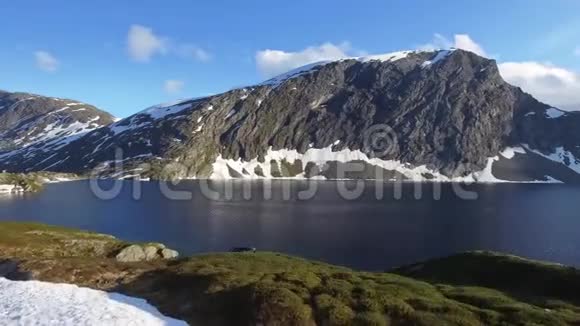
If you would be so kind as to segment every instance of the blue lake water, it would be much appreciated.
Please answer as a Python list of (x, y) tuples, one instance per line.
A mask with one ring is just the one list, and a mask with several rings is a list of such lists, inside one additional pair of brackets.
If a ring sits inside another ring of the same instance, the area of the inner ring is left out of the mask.
[[(48, 185), (42, 193), (0, 196), (0, 220), (35, 221), (78, 228), (110, 234), (125, 240), (162, 242), (186, 255), (205, 252), (228, 251), (233, 247), (249, 246), (268, 251), (276, 251), (366, 270), (383, 270), (401, 265), (469, 250), (493, 250), (571, 265), (580, 266), (580, 187), (569, 185), (512, 184), (476, 185), (469, 187), (479, 197), (475, 200), (460, 199), (450, 184), (441, 184), (441, 195), (438, 200), (432, 184), (423, 184), (421, 199), (415, 199), (416, 184), (404, 184), (401, 189), (392, 184), (364, 183), (365, 191), (356, 200), (345, 199), (337, 189), (337, 185), (353, 188), (356, 182), (319, 181), (315, 182), (273, 181), (270, 188), (262, 182), (234, 183), (231, 199), (222, 182), (213, 182), (208, 186), (220, 194), (220, 198), (209, 198), (200, 191), (200, 181), (186, 181), (171, 189), (191, 192), (191, 199), (169, 200), (156, 182), (141, 182), (136, 189), (132, 181), (123, 182), (120, 194), (109, 200), (100, 199), (92, 192), (88, 180)], [(308, 187), (316, 187), (315, 197), (309, 199), (299, 198), (299, 192)], [(377, 187), (383, 189), (383, 199), (376, 199)], [(270, 189), (270, 198), (264, 198), (264, 188)], [(139, 187), (141, 194), (137, 200), (132, 197)], [(103, 181), (103, 188), (110, 187), (113, 181)]]

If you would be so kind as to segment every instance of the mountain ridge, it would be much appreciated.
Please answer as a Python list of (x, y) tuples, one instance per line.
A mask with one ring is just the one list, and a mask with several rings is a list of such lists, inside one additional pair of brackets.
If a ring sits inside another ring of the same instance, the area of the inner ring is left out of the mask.
[[(107, 177), (171, 178), (339, 178), (336, 172), (344, 169), (344, 163), (360, 162), (363, 171), (349, 173), (349, 178), (370, 178), (380, 172), (383, 179), (501, 181), (490, 174), (496, 162), (524, 159), (526, 166), (538, 165), (532, 161), (549, 160), (576, 172), (580, 134), (570, 127), (580, 124), (580, 114), (562, 112), (536, 100), (530, 95), (504, 81), (494, 61), (463, 50), (406, 51), (368, 58), (350, 58), (308, 65), (259, 84), (207, 97), (181, 101), (168, 106), (155, 106), (87, 133), (57, 151), (56, 155), (35, 154), (40, 158), (32, 168), (0, 157), (0, 165), (12, 170), (56, 169), (60, 172), (93, 173)], [(387, 152), (367, 149), (365, 136), (376, 126), (386, 127), (382, 134), (394, 134)], [(514, 181), (577, 181), (576, 175), (563, 172), (556, 174), (565, 180), (535, 172), (530, 168), (509, 168), (522, 174)], [(513, 147), (518, 148), (509, 159), (499, 153)], [(121, 169), (113, 169), (114, 162), (124, 164)], [(123, 153), (123, 158), (115, 157), (120, 149)]]

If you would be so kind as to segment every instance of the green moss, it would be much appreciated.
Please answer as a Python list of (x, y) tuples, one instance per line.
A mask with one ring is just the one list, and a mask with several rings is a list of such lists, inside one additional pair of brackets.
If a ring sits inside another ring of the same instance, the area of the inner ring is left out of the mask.
[[(574, 268), (559, 265), (525, 259), (519, 257), (488, 252), (472, 252), (434, 260), (427, 262), (397, 269), (393, 271), (399, 274), (432, 282), (450, 284), (458, 286), (469, 286), (461, 290), (470, 294), (470, 296), (479, 291), (479, 300), (495, 300), (499, 298), (499, 294), (485, 291), (481, 287), (497, 289), (503, 292), (510, 292), (525, 296), (529, 294), (537, 296), (566, 298), (570, 300), (579, 301), (578, 292), (580, 288), (580, 272)], [(482, 268), (482, 266), (493, 266), (493, 268)], [(456, 291), (453, 295), (461, 295)]]
[(269, 325), (307, 325), (312, 323), (312, 309), (302, 301), (304, 300), (290, 290), (273, 283), (258, 283), (253, 286), (252, 297), (253, 317), (254, 323)]
[(334, 325), (351, 325), (355, 315), (354, 311), (350, 307), (346, 305), (341, 303), (337, 303), (337, 304), (331, 307), (327, 312), (327, 319), (329, 324)]
[(305, 167), (304, 169), (305, 175), (308, 179), (309, 178), (320, 175), (322, 171), (321, 170), (316, 164), (312, 162), (308, 162)]
[(62, 227), (50, 226), (34, 223), (4, 222), (0, 222), (0, 252), (25, 257), (109, 257), (127, 244), (107, 235), (81, 231)]
[(264, 177), (264, 173), (261, 167), (261, 165), (260, 167), (259, 165), (254, 168), (254, 172), (257, 176)]
[(377, 326), (387, 326), (391, 324), (391, 320), (389, 316), (380, 313), (374, 312), (362, 312), (364, 313), (357, 314), (354, 319), (353, 323), (354, 325)]
[(303, 165), (301, 160), (295, 160), (293, 164), (289, 163), (286, 159), (282, 159), (280, 163), (281, 167), (281, 174), (285, 177), (294, 177), (302, 173), (303, 173)]
[(377, 298), (377, 300), (382, 306), (384, 311), (390, 316), (401, 319), (409, 319), (413, 315), (415, 311), (413, 307), (404, 301), (396, 298), (391, 297), (388, 295), (383, 294), (383, 295)]
[(271, 176), (277, 178), (283, 177), (280, 167), (277, 161), (273, 160), (270, 161), (271, 171)]

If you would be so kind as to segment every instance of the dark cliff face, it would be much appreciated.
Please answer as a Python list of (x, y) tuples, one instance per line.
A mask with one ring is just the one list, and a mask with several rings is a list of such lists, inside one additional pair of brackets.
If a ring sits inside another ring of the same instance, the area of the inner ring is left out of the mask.
[[(556, 146), (574, 147), (580, 143), (577, 131), (570, 127), (578, 124), (578, 115), (570, 113), (556, 119), (548, 117), (549, 107), (502, 80), (495, 62), (462, 50), (434, 52), (411, 52), (380, 60), (344, 60), (311, 66), (255, 86), (230, 91), (219, 95), (151, 108), (108, 126), (92, 132), (49, 155), (38, 152), (34, 166), (24, 166), (8, 161), (0, 162), (8, 169), (46, 169), (70, 172), (87, 172), (98, 167), (107, 175), (113, 175), (104, 162), (123, 160), (123, 172), (114, 176), (127, 175), (140, 163), (146, 162), (153, 166), (143, 176), (160, 177), (160, 169), (168, 163), (180, 163), (170, 174), (181, 177), (206, 177), (211, 175), (216, 158), (245, 161), (257, 160), (264, 163), (269, 150), (294, 150), (303, 154), (312, 149), (330, 148), (334, 153), (343, 150), (360, 150), (368, 156), (415, 166), (422, 166), (446, 176), (462, 176), (485, 169), (489, 157), (497, 156), (505, 147), (527, 144), (533, 149), (548, 152)], [(377, 155), (376, 151), (368, 151), (369, 132), (378, 126), (390, 134), (388, 149)], [(304, 172), (308, 162), (297, 162), (291, 169)], [(242, 176), (249, 171), (231, 169), (231, 176)], [(122, 149), (123, 157), (114, 157), (118, 149)]]

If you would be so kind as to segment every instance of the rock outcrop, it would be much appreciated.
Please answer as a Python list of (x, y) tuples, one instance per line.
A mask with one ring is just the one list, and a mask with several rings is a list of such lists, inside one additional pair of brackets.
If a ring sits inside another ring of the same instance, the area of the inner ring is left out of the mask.
[(177, 251), (165, 248), (165, 246), (160, 244), (147, 245), (143, 246), (134, 244), (121, 249), (115, 257), (117, 261), (122, 262), (131, 262), (150, 261), (160, 259), (173, 259), (178, 257), (179, 255)]
[(121, 250), (116, 256), (116, 260), (122, 262), (134, 262), (143, 261), (146, 259), (146, 255), (142, 247), (138, 245), (131, 245)]
[(173, 259), (178, 257), (179, 255), (179, 253), (177, 251), (166, 248), (162, 249), (161, 248), (160, 254), (163, 259)]

